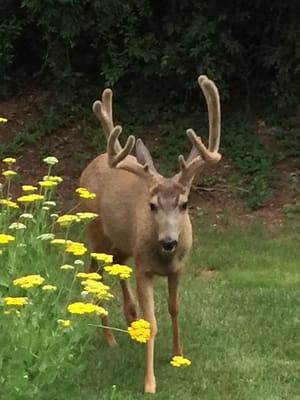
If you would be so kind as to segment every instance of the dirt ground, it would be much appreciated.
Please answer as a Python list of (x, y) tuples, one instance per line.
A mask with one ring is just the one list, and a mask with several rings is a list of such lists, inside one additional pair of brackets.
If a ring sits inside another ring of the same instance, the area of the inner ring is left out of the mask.
[[(286, 162), (275, 166), (276, 172), (276, 181), (273, 188), (274, 192), (273, 198), (257, 211), (249, 211), (243, 200), (237, 197), (234, 189), (230, 183), (228, 177), (233, 167), (231, 161), (225, 158), (213, 169), (208, 169), (203, 172), (206, 176), (213, 176), (213, 186), (209, 187), (201, 185), (201, 175), (197, 179), (191, 195), (191, 208), (193, 213), (204, 213), (210, 215), (217, 224), (226, 224), (226, 215), (233, 212), (242, 223), (246, 223), (256, 218), (261, 218), (268, 226), (279, 226), (284, 219), (283, 206), (289, 202), (292, 196), (289, 189), (287, 176), (294, 170)], [(59, 129), (54, 133), (48, 136), (42, 136), (40, 142), (32, 144), (26, 143), (18, 154), (18, 160), (16, 168), (21, 176), (21, 184), (35, 184), (48, 170), (42, 161), (41, 146), (44, 154), (56, 156), (60, 161), (57, 173), (65, 179), (58, 190), (58, 200), (62, 209), (66, 211), (74, 206), (76, 202), (74, 191), (78, 184), (78, 180), (85, 163), (80, 163), (75, 155), (86, 151), (87, 139), (82, 135), (81, 122), (67, 129)], [(0, 126), (0, 145), (4, 145), (10, 142), (20, 131), (25, 129), (38, 115), (38, 104), (40, 96), (40, 90), (30, 88), (6, 101), (0, 102), (0, 116), (8, 118), (8, 123)], [(265, 124), (259, 120), (257, 124), (257, 132), (262, 138), (266, 146), (277, 146), (274, 142), (270, 141)], [(20, 194), (16, 188), (14, 195)], [(97, 155), (96, 151), (90, 159)], [(4, 154), (9, 157), (12, 154)]]

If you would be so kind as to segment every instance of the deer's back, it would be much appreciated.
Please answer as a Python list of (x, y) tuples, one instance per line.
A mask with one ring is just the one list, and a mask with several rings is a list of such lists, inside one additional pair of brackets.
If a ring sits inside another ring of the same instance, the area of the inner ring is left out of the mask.
[(114, 247), (124, 252), (124, 253), (132, 256), (136, 241), (136, 214), (140, 205), (145, 203), (144, 197), (146, 192), (144, 181), (139, 177), (129, 172), (123, 170), (109, 167), (107, 161), (107, 155), (103, 154), (94, 159), (84, 170), (80, 179), (80, 186), (84, 187), (96, 194), (95, 200), (84, 200), (83, 205), (83, 209), (100, 214), (99, 222), (105, 234), (111, 241)]

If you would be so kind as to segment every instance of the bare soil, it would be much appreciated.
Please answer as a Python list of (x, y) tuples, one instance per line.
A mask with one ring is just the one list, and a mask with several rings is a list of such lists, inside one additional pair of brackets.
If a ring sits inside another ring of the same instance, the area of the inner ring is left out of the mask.
[[(228, 177), (233, 168), (231, 161), (224, 158), (220, 164), (212, 169), (206, 169), (201, 176), (208, 176), (213, 177), (211, 187), (201, 185), (202, 177), (197, 177), (191, 196), (191, 208), (193, 213), (204, 213), (209, 215), (215, 223), (224, 225), (228, 223), (226, 215), (234, 213), (239, 221), (246, 224), (255, 218), (259, 218), (271, 227), (280, 225), (284, 219), (283, 206), (291, 200), (292, 195), (289, 188), (288, 175), (294, 170), (287, 162), (275, 166), (276, 172), (276, 181), (274, 185), (274, 195), (272, 199), (257, 211), (249, 211), (243, 200), (236, 195)], [(48, 171), (42, 160), (41, 146), (45, 155), (55, 155), (60, 161), (58, 174), (65, 178), (58, 191), (58, 200), (62, 209), (66, 211), (76, 204), (76, 200), (74, 194), (84, 163), (79, 162), (77, 155), (86, 151), (88, 139), (82, 133), (82, 127), (80, 123), (65, 129), (60, 129), (48, 136), (42, 136), (41, 142), (32, 144), (25, 144), (18, 157), (17, 169), (21, 175), (21, 183), (34, 184)], [(26, 129), (39, 114), (41, 93), (38, 89), (30, 88), (9, 99), (0, 103), (0, 116), (8, 118), (8, 123), (0, 126), (0, 144), (8, 143), (20, 131)], [(268, 135), (268, 130), (265, 124), (258, 120), (256, 133), (262, 137), (266, 145), (271, 148), (276, 148), (277, 144), (275, 140)], [(51, 102), (51, 95), (43, 93), (43, 98), (48, 96)], [(20, 194), (16, 188), (14, 195)], [(98, 154), (91, 154), (91, 159)]]

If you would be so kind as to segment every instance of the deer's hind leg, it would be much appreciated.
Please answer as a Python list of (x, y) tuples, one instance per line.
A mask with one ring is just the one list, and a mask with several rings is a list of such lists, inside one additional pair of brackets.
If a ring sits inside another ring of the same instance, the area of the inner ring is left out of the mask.
[[(109, 239), (105, 235), (102, 228), (101, 222), (96, 219), (89, 224), (87, 228), (88, 241), (90, 248), (92, 252), (107, 253), (111, 253), (112, 245)], [(116, 347), (117, 343), (114, 336), (112, 331), (109, 327), (109, 320), (107, 316), (103, 316), (101, 319), (102, 326), (107, 327), (103, 329), (104, 335), (106, 341), (110, 347)], [(103, 277), (103, 269), (99, 270), (99, 266), (96, 261), (97, 260), (92, 259), (89, 268), (89, 272), (100, 272)]]
[[(123, 296), (123, 310), (125, 319), (128, 325), (130, 325), (133, 321), (137, 320), (136, 302), (131, 288), (130, 284), (127, 279), (123, 280), (121, 278), (120, 283), (121, 287)], [(117, 250), (113, 250), (114, 259), (114, 263), (120, 264), (124, 264), (126, 261), (128, 257), (124, 254)]]

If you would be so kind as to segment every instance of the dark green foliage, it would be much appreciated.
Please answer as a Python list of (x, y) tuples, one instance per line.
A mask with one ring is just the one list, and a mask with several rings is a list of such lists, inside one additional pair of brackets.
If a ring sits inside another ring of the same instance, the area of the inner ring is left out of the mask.
[(242, 188), (242, 192), (246, 199), (249, 206), (254, 209), (259, 207), (269, 200), (272, 194), (269, 186), (272, 173), (272, 159), (269, 153), (260, 142), (258, 137), (254, 135), (253, 130), (245, 123), (239, 122), (235, 122), (224, 125), (222, 132), (222, 143), (225, 147), (225, 152), (233, 161), (238, 168), (238, 181)]
[(300, 74), (299, 23), (300, 3), (296, 0), (287, 2), (260, 0), (244, 2), (209, 2), (194, 0), (154, 2), (147, 0), (122, 1), (118, 0), (58, 0), (54, 1), (30, 0), (17, 1), (9, 0), (0, 10), (4, 18), (0, 24), (0, 42), (1, 80), (11, 78), (18, 72), (40, 74), (50, 79), (79, 87), (88, 80), (97, 85), (97, 80), (112, 86), (118, 83), (128, 93), (130, 89), (147, 97), (159, 95), (162, 102), (166, 99), (187, 102), (192, 101), (192, 90), (196, 85), (195, 77), (200, 73), (204, 73), (215, 79), (222, 90), (222, 98), (240, 96), (247, 102), (257, 102), (257, 92), (262, 97), (272, 96), (278, 105), (295, 104), (299, 90)]

